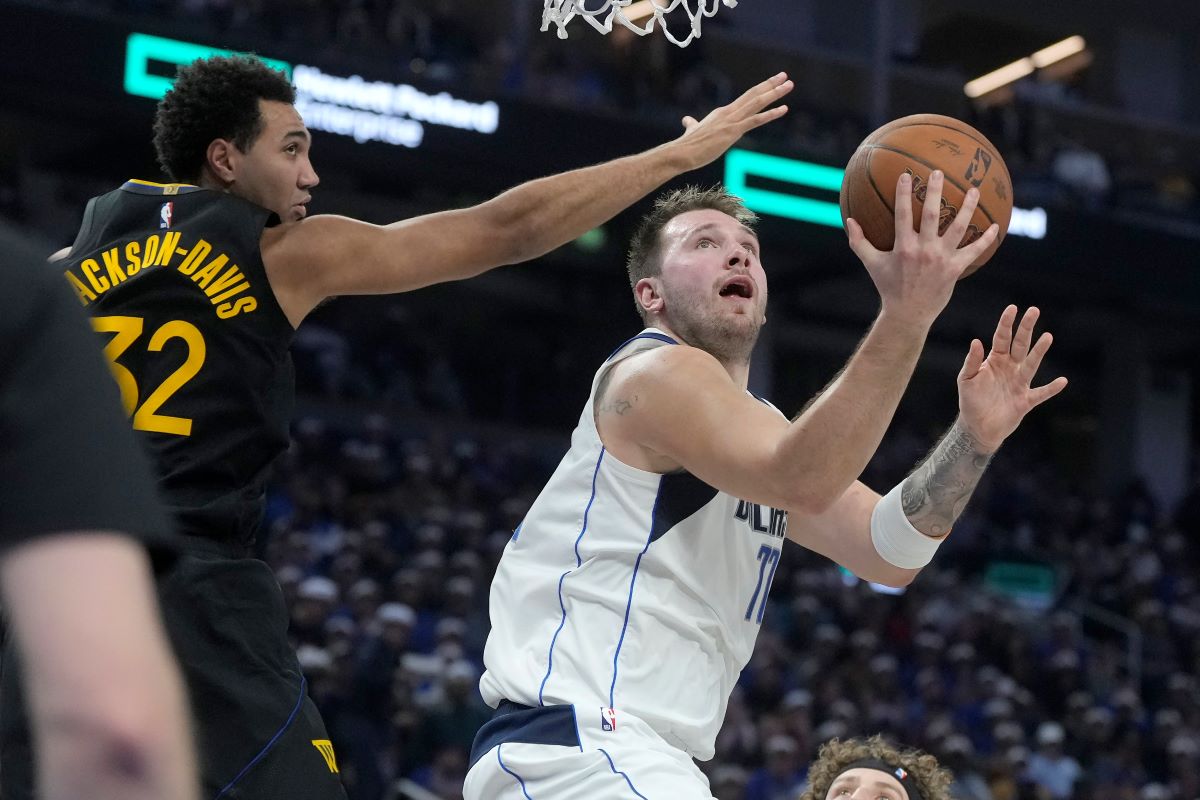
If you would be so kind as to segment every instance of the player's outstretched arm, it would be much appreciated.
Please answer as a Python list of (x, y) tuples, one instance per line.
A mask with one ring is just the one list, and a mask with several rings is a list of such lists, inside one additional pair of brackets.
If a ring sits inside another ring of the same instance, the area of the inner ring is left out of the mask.
[(716, 109), (701, 120), (684, 117), (684, 132), (679, 138), (643, 153), (525, 183), (475, 207), (432, 214), (380, 227), (342, 217), (318, 215), (296, 224), (284, 235), (264, 239), (264, 254), (272, 284), (294, 323), (326, 298), (339, 295), (395, 293), (449, 280), (471, 277), (495, 267), (536, 258), (595, 228), (673, 177), (711, 163), (749, 131), (785, 115), (787, 106), (772, 106), (792, 89), (793, 83), (782, 72), (748, 90), (731, 104)]
[(199, 796), (183, 685), (160, 620), (148, 560), (141, 545), (121, 533), (76, 532), (37, 539), (8, 551), (0, 565), (0, 584), (22, 653), (39, 771), (39, 796), (48, 800), (159, 800), (166, 797), (193, 800)]
[(1060, 393), (1068, 383), (1064, 376), (1034, 388), (1031, 383), (1052, 342), (1052, 335), (1044, 332), (1032, 346), (1034, 327), (1040, 313), (1036, 307), (1028, 309), (1013, 335), (1017, 306), (1008, 306), (1001, 315), (986, 359), (981, 341), (973, 340), (958, 379), (960, 415), (922, 463), (885, 498), (856, 482), (826, 513), (789, 519), (789, 537), (847, 567), (861, 578), (894, 586), (907, 585), (930, 558), (963, 511), (996, 450), (1033, 408)]

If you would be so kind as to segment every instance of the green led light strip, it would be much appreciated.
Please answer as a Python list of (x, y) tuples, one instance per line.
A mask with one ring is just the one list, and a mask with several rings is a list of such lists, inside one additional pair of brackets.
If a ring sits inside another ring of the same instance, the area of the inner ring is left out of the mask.
[(844, 169), (732, 148), (726, 155), (724, 184), (729, 192), (741, 198), (747, 207), (754, 211), (839, 228), (843, 227), (839, 203), (796, 196), (777, 191), (751, 188), (747, 185), (749, 176), (759, 176), (778, 181), (834, 192), (840, 192)]
[[(244, 53), (137, 33), (133, 33), (128, 37), (125, 66), (124, 87), (128, 94), (160, 100), (169, 90), (173, 83), (173, 78), (152, 74), (149, 69), (150, 62), (155, 61), (178, 65), (186, 65), (196, 60), (215, 55), (230, 56)], [(282, 71), (291, 79), (292, 67), (288, 62), (256, 56), (270, 67)]]

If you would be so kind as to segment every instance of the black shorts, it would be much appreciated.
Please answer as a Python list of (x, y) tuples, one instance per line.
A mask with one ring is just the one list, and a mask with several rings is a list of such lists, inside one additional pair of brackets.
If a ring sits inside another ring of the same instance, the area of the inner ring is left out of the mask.
[[(163, 617), (183, 672), (190, 697), (202, 784), (202, 798), (218, 800), (345, 800), (332, 745), (315, 705), (308, 697), (298, 661), (287, 640), (288, 614), (280, 588), (270, 567), (257, 559), (238, 557), (218, 546), (201, 543), (185, 554), (158, 581)], [(6, 641), (0, 693), (0, 796), (6, 800), (34, 800), (28, 728), (10, 644)]]

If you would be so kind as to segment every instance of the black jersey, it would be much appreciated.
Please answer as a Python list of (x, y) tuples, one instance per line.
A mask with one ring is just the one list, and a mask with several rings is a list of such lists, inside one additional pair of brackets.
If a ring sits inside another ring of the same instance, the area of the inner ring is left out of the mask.
[(66, 279), (92, 317), (92, 326), (100, 335), (126, 411), (156, 462), (162, 493), (184, 533), (244, 544), (252, 543), (261, 522), (267, 467), (287, 447), (294, 388), (289, 348), (294, 331), (269, 286), (259, 244), (264, 227), (279, 220), (269, 211), (235, 196), (194, 186), (130, 181), (116, 190), (91, 200), (69, 258), (60, 263)]

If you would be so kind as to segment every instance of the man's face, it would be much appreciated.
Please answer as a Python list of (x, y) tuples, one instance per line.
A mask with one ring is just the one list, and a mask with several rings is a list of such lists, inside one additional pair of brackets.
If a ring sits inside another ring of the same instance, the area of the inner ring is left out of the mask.
[(825, 800), (908, 800), (907, 792), (897, 779), (885, 772), (867, 767), (858, 767), (844, 772), (835, 780), (826, 795)]
[(305, 217), (312, 190), (320, 182), (309, 159), (311, 137), (294, 105), (275, 101), (259, 100), (263, 129), (246, 153), (231, 147), (230, 163), (235, 175), (230, 190), (237, 195), (275, 212), (283, 222), (297, 221)]
[(747, 359), (765, 318), (767, 298), (767, 279), (760, 260), (758, 239), (752, 231), (727, 214), (712, 209), (685, 212), (671, 220), (660, 233), (662, 267), (659, 279), (665, 317), (669, 326), (689, 343), (707, 350), (718, 357), (742, 354)]

